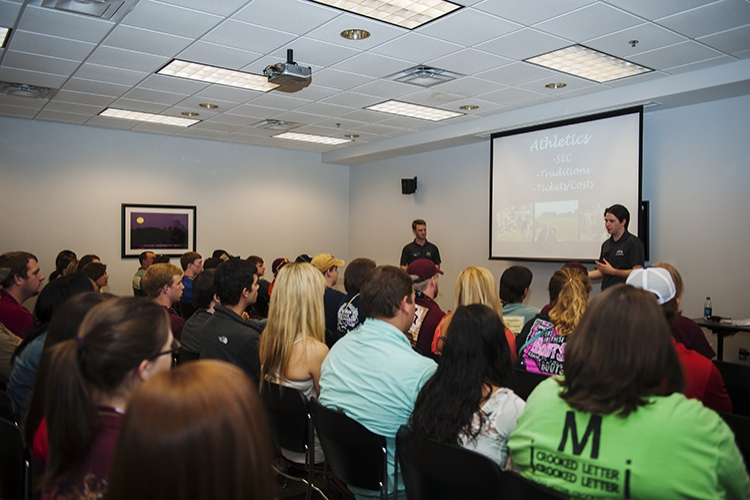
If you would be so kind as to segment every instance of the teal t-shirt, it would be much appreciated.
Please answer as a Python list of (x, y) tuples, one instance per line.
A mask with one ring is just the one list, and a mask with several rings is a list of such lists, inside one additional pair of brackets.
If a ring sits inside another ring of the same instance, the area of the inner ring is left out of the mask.
[(750, 481), (732, 432), (719, 416), (695, 400), (688, 400), (681, 394), (652, 398), (651, 403), (638, 409), (625, 418), (614, 415), (597, 415), (574, 410), (559, 396), (560, 387), (553, 377), (539, 384), (529, 397), (525, 411), (519, 418), (517, 429), (510, 437), (508, 444), (513, 462), (524, 477), (556, 489), (573, 498), (588, 499), (631, 499), (643, 498), (666, 499), (694, 498), (707, 499), (750, 499)]

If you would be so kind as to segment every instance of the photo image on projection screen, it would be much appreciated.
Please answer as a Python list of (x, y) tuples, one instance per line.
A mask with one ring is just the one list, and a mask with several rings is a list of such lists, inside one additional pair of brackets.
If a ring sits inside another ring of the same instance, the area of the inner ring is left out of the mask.
[(491, 139), (490, 259), (569, 261), (591, 261), (598, 258), (601, 244), (608, 236), (603, 223), (604, 209), (614, 204), (623, 204), (631, 213), (629, 231), (637, 235), (639, 209), (641, 201), (641, 161), (642, 107), (494, 134)]

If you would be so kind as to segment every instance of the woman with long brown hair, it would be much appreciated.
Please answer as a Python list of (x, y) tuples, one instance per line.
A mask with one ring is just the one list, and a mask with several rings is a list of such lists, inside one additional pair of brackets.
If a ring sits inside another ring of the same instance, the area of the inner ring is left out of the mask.
[(147, 381), (135, 392), (121, 427), (107, 496), (107, 500), (170, 500), (270, 500), (274, 498), (274, 485), (271, 467), (269, 432), (264, 409), (252, 382), (242, 370), (228, 363), (216, 360), (198, 360), (157, 375)]
[(588, 276), (573, 268), (562, 268), (554, 273), (549, 282), (549, 292), (551, 308), (548, 313), (540, 313), (527, 323), (516, 339), (518, 350), (518, 358), (516, 366), (530, 372), (552, 375), (558, 375), (562, 373), (565, 349), (568, 338), (580, 320), (587, 306), (590, 292), (592, 288)]

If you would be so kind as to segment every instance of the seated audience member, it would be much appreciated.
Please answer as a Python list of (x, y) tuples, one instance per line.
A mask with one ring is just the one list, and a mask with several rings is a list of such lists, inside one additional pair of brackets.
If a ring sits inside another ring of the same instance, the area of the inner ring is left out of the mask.
[(154, 376), (135, 392), (121, 426), (107, 494), (107, 500), (203, 500), (210, 499), (233, 500), (269, 500), (274, 498), (274, 483), (271, 467), (269, 432), (264, 409), (253, 383), (237, 367), (218, 361), (200, 360)]
[[(8, 381), (12, 368), (11, 360), (16, 349), (22, 339), (14, 334), (0, 323), (0, 386), (4, 389)], [(5, 280), (10, 271), (10, 268), (0, 268), (0, 283)], [(3, 300), (0, 295), (0, 302)], [(0, 284), (0, 291), (2, 287)]]
[[(570, 269), (579, 273), (584, 274), (588, 277), (588, 271), (584, 265), (575, 261), (571, 261), (573, 262), (568, 262), (563, 265), (560, 269)], [(542, 307), (540, 313), (547, 313), (552, 308), (552, 304), (549, 303)]]
[(91, 263), (101, 262), (101, 261), (100, 257), (94, 254), (85, 254), (80, 260), (78, 266), (79, 273), (81, 269), (87, 265)]
[(344, 286), (347, 293), (342, 299), (337, 314), (337, 326), (333, 341), (335, 342), (347, 333), (359, 327), (365, 320), (360, 304), (360, 289), (365, 280), (368, 273), (377, 267), (375, 261), (367, 258), (358, 258), (351, 261), (345, 270), (344, 279)]
[(193, 315), (186, 321), (182, 331), (181, 339), (182, 349), (197, 354), (200, 352), (200, 336), (202, 328), (208, 319), (212, 317), (215, 304), (214, 297), (215, 291), (213, 282), (215, 271), (213, 268), (202, 272), (195, 278), (192, 284), (194, 298), (197, 309)]
[[(284, 267), (279, 273), (267, 324), (260, 339), (259, 352), (261, 367), (261, 380), (267, 380), (299, 390), (309, 399), (318, 397), (320, 390), (319, 384), (321, 365), (329, 350), (325, 343), (325, 327), (323, 297), (325, 282), (320, 272), (311, 265), (304, 263), (293, 263)], [(282, 449), (283, 455), (293, 462), (305, 464), (305, 454)], [(320, 463), (324, 461), (323, 453), (316, 437), (315, 446), (315, 462)]]
[(525, 407), (525, 402), (512, 391), (515, 381), (513, 365), (510, 357), (511, 351), (504, 334), (505, 327), (496, 312), (481, 303), (458, 307), (453, 315), (448, 328), (450, 332), (436, 373), (425, 385), (419, 393), (410, 421), (413, 432), (425, 438), (434, 439), (442, 443), (457, 445), (482, 453), (504, 467), (508, 458), (507, 443), (508, 438), (515, 428), (518, 417)]
[[(324, 275), (326, 286), (324, 294), (325, 320), (325, 324), (327, 335), (331, 339), (326, 341), (332, 345), (332, 341), (336, 328), (338, 308), (344, 296), (343, 293), (333, 288), (337, 284), (339, 273), (338, 268), (344, 266), (345, 262), (339, 259), (335, 259), (331, 254), (318, 254), (309, 262), (315, 267)], [(297, 260), (298, 263), (302, 261)]]
[(67, 268), (69, 264), (77, 259), (76, 254), (70, 250), (63, 250), (57, 254), (55, 265), (55, 270), (49, 277), (50, 281), (66, 275), (67, 273)]
[(149, 267), (152, 265), (155, 258), (155, 253), (151, 251), (144, 251), (139, 256), (140, 267), (136, 272), (132, 279), (132, 285), (134, 296), (140, 296), (145, 297), (146, 295), (142, 285), (142, 280), (143, 276)]
[[(400, 426), (408, 422), (418, 394), (425, 382), (433, 375), (437, 366), (435, 362), (415, 352), (405, 334), (413, 322), (415, 309), (412, 279), (402, 269), (392, 266), (381, 266), (372, 271), (360, 291), (362, 309), (367, 319), (360, 328), (349, 333), (337, 342), (323, 362), (320, 381), (320, 403), (329, 408), (339, 409), (372, 432), (385, 437), (387, 446), (387, 467), (389, 478), (387, 489), (390, 495), (394, 492), (395, 437)], [(358, 499), (378, 497), (376, 492), (350, 487)], [(404, 494), (403, 482), (399, 476), (398, 483), (399, 496)]]
[(272, 266), (272, 272), (274, 277), (274, 281), (270, 283), (268, 291), (269, 297), (269, 303), (270, 301), (270, 295), (272, 292), (274, 286), (275, 280), (279, 272), (282, 267), (289, 263), (289, 260), (286, 258), (278, 258), (273, 261)]
[(549, 296), (552, 307), (548, 313), (540, 313), (526, 324), (516, 340), (518, 348), (518, 358), (516, 366), (530, 372), (552, 375), (558, 375), (562, 373), (566, 344), (570, 335), (582, 317), (587, 306), (590, 292), (592, 288), (588, 276), (574, 269), (564, 268), (555, 272), (549, 282)]
[(0, 321), (3, 325), (21, 339), (25, 337), (26, 330), (33, 326), (34, 319), (30, 311), (21, 305), (30, 298), (39, 294), (44, 277), (40, 270), (36, 256), (27, 252), (8, 252), (0, 255), (0, 268), (6, 268), (10, 270), (0, 284), (1, 288), (0, 293)]
[(162, 254), (156, 254), (154, 257), (152, 264), (169, 264), (170, 260), (169, 256)]
[(520, 333), (524, 325), (533, 317), (541, 311), (537, 308), (523, 304), (524, 299), (528, 296), (530, 286), (533, 276), (531, 270), (523, 266), (511, 266), (502, 273), (499, 288), (499, 294), (502, 305), (504, 322), (514, 334)]
[[(203, 269), (203, 263), (202, 256), (196, 252), (187, 252), (180, 257), (180, 262), (183, 272), (182, 282), (184, 287), (183, 295), (180, 302), (190, 305), (194, 305), (194, 301), (192, 289), (193, 280), (200, 274)], [(188, 317), (193, 314), (191, 313)]]
[(691, 319), (683, 316), (680, 307), (681, 298), (684, 291), (684, 286), (682, 278), (679, 272), (671, 264), (660, 262), (656, 262), (652, 267), (663, 268), (667, 270), (671, 276), (676, 290), (676, 295), (673, 303), (668, 307), (664, 308), (673, 338), (687, 348), (695, 351), (709, 359), (713, 359), (716, 355), (700, 327)]
[(305, 262), (308, 263), (312, 263), (312, 257), (311, 257), (307, 254), (301, 254), (296, 257), (295, 262), (297, 263), (301, 263)]
[(99, 262), (93, 262), (88, 264), (79, 270), (78, 273), (89, 278), (94, 283), (94, 292), (100, 292), (102, 288), (108, 285), (108, 281), (107, 266)]
[(105, 494), (120, 421), (127, 408), (132, 393), (143, 381), (156, 374), (170, 369), (173, 355), (179, 346), (170, 332), (168, 317), (164, 309), (149, 301), (129, 297), (109, 300), (94, 307), (86, 316), (75, 339), (64, 341), (52, 347), (46, 388), (44, 417), (46, 422), (50, 453), (43, 482), (42, 500), (75, 498), (100, 499)]
[(248, 306), (255, 302), (258, 290), (256, 271), (247, 261), (236, 259), (229, 259), (216, 268), (214, 276), (215, 293), (220, 303), (214, 306), (214, 314), (205, 323), (201, 330), (200, 343), (200, 359), (218, 359), (229, 362), (242, 368), (253, 380), (256, 386), (260, 379), (260, 363), (258, 355), (258, 345), (261, 331), (255, 325), (244, 320), (242, 314)]
[(65, 275), (69, 275), (77, 273), (78, 271), (80, 261), (76, 259), (71, 261), (70, 261), (65, 271)]
[(256, 273), (258, 277), (258, 284), (259, 288), (256, 303), (251, 306), (248, 312), (252, 318), (253, 317), (260, 319), (267, 318), (270, 299), (269, 291), (270, 283), (263, 278), (265, 274), (266, 270), (263, 259), (256, 255), (250, 255), (246, 260), (257, 269)]
[[(489, 307), (503, 320), (502, 306), (498, 295), (495, 291), (495, 281), (491, 272), (487, 268), (473, 266), (463, 270), (459, 275), (456, 281), (455, 292), (455, 308), (472, 304), (482, 304)], [(438, 328), (432, 342), (432, 350), (437, 354), (441, 354), (442, 346), (447, 334), (446, 329), (452, 316), (448, 315)], [(504, 326), (504, 335), (511, 350), (511, 362), (516, 362), (516, 338), (508, 328)]]
[(173, 304), (180, 301), (184, 288), (181, 280), (182, 272), (179, 268), (171, 264), (157, 263), (153, 263), (143, 276), (142, 285), (148, 299), (165, 308), (169, 315), (171, 330), (176, 339), (180, 339), (185, 320), (172, 308)]
[(212, 254), (212, 258), (217, 258), (221, 260), (223, 262), (232, 259), (236, 258), (223, 249), (216, 249)]
[(53, 315), (48, 327), (32, 391), (29, 400), (28, 410), (24, 422), (24, 429), (26, 441), (33, 456), (41, 462), (46, 462), (49, 452), (46, 426), (43, 422), (44, 406), (44, 399), (49, 368), (49, 352), (51, 347), (65, 340), (74, 339), (85, 316), (93, 307), (104, 301), (115, 297), (111, 294), (88, 291), (83, 293), (79, 293), (65, 300)]
[[(685, 384), (684, 394), (689, 398), (693, 398), (702, 401), (704, 405), (716, 411), (732, 412), (732, 402), (728, 394), (721, 374), (713, 362), (695, 351), (687, 348), (672, 337), (682, 367)], [(676, 295), (676, 287), (669, 272), (666, 268), (648, 267), (633, 270), (626, 281), (628, 285), (645, 290), (654, 294), (661, 307), (667, 321), (673, 320), (679, 307), (679, 300)]]
[(604, 291), (593, 300), (566, 347), (563, 378), (548, 378), (533, 391), (508, 443), (513, 462), (524, 477), (555, 489), (572, 498), (711, 498), (750, 499), (750, 481), (732, 432), (719, 415), (681, 394), (683, 386), (682, 371), (662, 312), (652, 294), (620, 283)]
[(28, 405), (28, 398), (33, 388), (49, 324), (55, 312), (67, 299), (77, 294), (92, 291), (93, 287), (89, 278), (79, 274), (73, 274), (50, 282), (42, 291), (37, 300), (34, 311), (35, 321), (34, 327), (29, 330), (25, 339), (21, 342), (13, 356), (13, 369), (10, 375), (6, 391), (16, 404), (22, 419), (25, 415)]
[(203, 270), (215, 269), (224, 261), (219, 258), (216, 258), (212, 257), (205, 260), (203, 266)]
[(407, 266), (406, 271), (414, 282), (415, 298), (415, 317), (407, 335), (415, 349), (424, 356), (435, 359), (436, 355), (432, 353), (431, 348), (432, 341), (437, 327), (446, 314), (435, 301), (439, 291), (438, 274), (444, 274), (431, 259), (417, 259)]

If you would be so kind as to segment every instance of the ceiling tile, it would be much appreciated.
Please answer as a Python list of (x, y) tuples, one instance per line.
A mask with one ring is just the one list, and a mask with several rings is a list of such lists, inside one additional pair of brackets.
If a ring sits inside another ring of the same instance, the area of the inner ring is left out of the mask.
[[(381, 135), (386, 135), (391, 133), (395, 133), (403, 131), (405, 129), (402, 127), (396, 127), (384, 125), (376, 124), (367, 124), (360, 126), (351, 130), (364, 132)], [(392, 117), (390, 116), (386, 116), (386, 120)]]
[(514, 105), (534, 101), (545, 97), (543, 94), (519, 88), (512, 87), (481, 95), (483, 100), (505, 105)]
[(224, 133), (233, 132), (243, 127), (239, 125), (232, 125), (223, 123), (207, 121), (205, 120), (201, 122), (190, 127), (192, 129), (211, 130), (220, 132)]
[(105, 107), (115, 100), (115, 97), (102, 95), (98, 95), (82, 92), (77, 92), (63, 89), (56, 92), (54, 99), (56, 103), (58, 101), (91, 105), (96, 106), (103, 106)]
[(0, 115), (15, 117), (32, 118), (38, 113), (38, 110), (36, 109), (14, 106), (10, 105), (0, 104)]
[(464, 77), (431, 87), (441, 91), (466, 96), (476, 95), (500, 89), (503, 85), (488, 80), (472, 77)]
[(231, 112), (233, 115), (237, 115), (257, 118), (261, 119), (266, 118), (272, 118), (281, 112), (279, 109), (264, 107), (251, 104), (243, 104), (232, 109)]
[(345, 131), (361, 125), (365, 124), (365, 122), (343, 118), (344, 117), (335, 117), (337, 118), (324, 119), (316, 123), (316, 125), (330, 128), (334, 129), (340, 129)]
[(669, 76), (667, 73), (659, 71), (651, 71), (653, 72), (644, 73), (612, 81), (606, 83), (605, 87), (609, 87), (613, 88), (622, 87), (634, 84), (666, 77)]
[(351, 111), (352, 108), (319, 102), (314, 102), (298, 108), (297, 111), (307, 113), (329, 116), (339, 116)]
[(70, 76), (81, 63), (76, 61), (39, 55), (8, 50), (3, 60), (3, 67), (15, 68), (66, 76)]
[(549, 76), (560, 74), (558, 72), (528, 63), (522, 62), (517, 62), (494, 69), (480, 73), (476, 76), (480, 78), (493, 81), (510, 86), (517, 85)]
[(326, 97), (339, 93), (341, 90), (325, 87), (317, 84), (316, 75), (314, 72), (313, 77), (313, 83), (309, 86), (294, 93), (295, 96), (305, 99), (309, 101), (314, 101), (323, 99)]
[(370, 82), (375, 81), (374, 78), (341, 70), (328, 68), (313, 74), (313, 81), (317, 84), (332, 88), (343, 90), (347, 90), (364, 84)]
[(389, 118), (390, 116), (384, 113), (368, 110), (361, 109), (359, 110), (351, 111), (339, 116), (343, 119), (345, 119), (367, 123), (376, 123), (384, 120)]
[[(588, 80), (570, 75), (558, 73), (553, 77), (549, 77), (519, 85), (516, 88), (524, 89), (556, 97), (560, 96), (566, 92), (577, 90), (594, 86), (601, 86), (603, 85)], [(549, 83), (564, 83), (566, 87), (555, 89), (551, 89), (544, 87)]]
[(207, 121), (212, 123), (223, 124), (240, 127), (249, 125), (253, 119), (247, 116), (236, 115), (227, 113), (223, 113), (210, 118)]
[(322, 121), (328, 117), (320, 115), (306, 113), (302, 113), (297, 111), (287, 111), (289, 112), (284, 112), (276, 116), (276, 119), (292, 122), (304, 124), (313, 124)]
[(512, 60), (482, 51), (473, 49), (464, 49), (464, 50), (427, 62), (431, 66), (455, 72), (461, 74), (470, 76), (482, 71), (502, 66), (513, 62)]
[[(647, 23), (591, 40), (584, 41), (583, 45), (610, 55), (627, 59), (636, 54), (675, 44), (686, 40), (686, 38), (657, 25), (650, 23)], [(633, 47), (629, 42), (636, 39), (638, 43)]]
[(170, 58), (163, 56), (159, 56), (112, 47), (100, 46), (89, 58), (87, 62), (95, 64), (149, 73), (156, 71), (169, 62)]
[(22, 5), (20, 2), (16, 2), (0, 1), (0, 26), (7, 27), (11, 27), (15, 26), (16, 21), (21, 9)]
[(435, 38), (411, 32), (372, 49), (372, 52), (421, 64), (427, 61), (449, 55), (464, 48), (459, 45), (442, 41)]
[(205, 99), (203, 102), (212, 102), (212, 99), (241, 103), (249, 101), (257, 97), (262, 94), (261, 92), (222, 85), (214, 84), (195, 94), (197, 97), (201, 97)]
[(654, 69), (665, 69), (707, 59), (711, 59), (719, 56), (723, 54), (696, 42), (688, 41), (663, 48), (637, 55), (630, 58), (632, 62)]
[(8, 48), (16, 51), (43, 54), (47, 56), (63, 58), (70, 60), (82, 61), (92, 52), (96, 45), (92, 43), (84, 42), (19, 30), (14, 33)]
[(130, 91), (123, 96), (122, 98), (153, 103), (157, 103), (163, 105), (173, 105), (181, 101), (188, 96), (180, 94), (177, 94), (173, 92), (167, 92), (137, 87)]
[(399, 100), (411, 103), (441, 108), (446, 104), (465, 98), (466, 96), (444, 92), (436, 88), (431, 88), (427, 89), (419, 90), (410, 94), (403, 96)]
[(35, 119), (49, 121), (60, 122), (77, 124), (81, 125), (87, 122), (91, 117), (90, 115), (86, 115), (59, 111), (54, 111), (45, 109), (39, 112)]
[(606, 2), (629, 12), (647, 19), (656, 19), (673, 14), (718, 1), (716, 0), (664, 0), (654, 1), (632, 0), (606, 0)]
[(620, 10), (601, 3), (596, 3), (535, 25), (535, 29), (576, 42), (578, 42), (641, 24), (642, 20)]
[(358, 93), (384, 98), (393, 98), (413, 92), (420, 87), (409, 84), (402, 83), (384, 79), (378, 79), (364, 84), (357, 87), (354, 90)]
[(665, 72), (673, 75), (683, 73), (690, 71), (694, 71), (719, 65), (734, 61), (735, 59), (730, 56), (723, 55), (721, 56), (692, 63), (665, 69)]
[(168, 57), (172, 57), (193, 42), (193, 39), (130, 26), (118, 25), (104, 41), (102, 45), (145, 53), (149, 53)]
[(49, 100), (45, 99), (37, 99), (6, 95), (7, 94), (0, 94), (0, 104), (4, 105), (21, 107), (28, 108), (40, 109), (48, 104)]
[(83, 114), (89, 115), (89, 117), (96, 115), (105, 109), (107, 106), (101, 106), (64, 102), (55, 100), (48, 103), (45, 107), (46, 110)]
[(174, 92), (179, 94), (190, 95), (199, 91), (209, 86), (210, 84), (183, 78), (173, 77), (157, 74), (153, 74), (145, 79), (139, 84), (139, 88), (143, 88), (168, 92)]
[(141, 0), (131, 12), (122, 21), (123, 25), (138, 27), (169, 34), (193, 38), (199, 37), (218, 24), (224, 18), (179, 7), (156, 2), (149, 0)]
[(84, 63), (74, 76), (78, 78), (132, 86), (137, 84), (149, 74), (147, 73), (89, 63)]
[(339, 11), (306, 1), (290, 0), (255, 0), (238, 12), (233, 18), (239, 20), (258, 25), (300, 35), (304, 34), (335, 18), (340, 15)]
[(252, 100), (252, 104), (267, 107), (284, 110), (288, 110), (295, 109), (310, 102), (308, 100), (290, 96), (286, 93), (273, 91), (263, 94)]
[(560, 38), (529, 28), (526, 28), (477, 46), (478, 49), (512, 59), (521, 60), (534, 56), (542, 54), (571, 45), (570, 41)]
[(711, 35), (698, 39), (699, 42), (703, 43), (723, 52), (730, 54), (735, 54), (746, 50), (750, 50), (750, 24), (739, 28)]
[(119, 97), (129, 90), (130, 90), (130, 86), (114, 84), (76, 78), (72, 78), (65, 84), (64, 89), (80, 92), (113, 97)]
[(0, 67), (0, 81), (12, 82), (58, 89), (65, 83), (67, 76), (56, 75), (27, 70), (4, 67)]
[(141, 123), (136, 125), (132, 130), (138, 131), (156, 133), (167, 135), (172, 135), (180, 131), (186, 130), (185, 128), (171, 125), (162, 124), (146, 122)]
[[(439, 126), (439, 122), (436, 122), (403, 116), (393, 116), (383, 121), (378, 123), (378, 125), (398, 128), (410, 130), (422, 130)], [(361, 128), (367, 127), (365, 125)]]
[(114, 25), (114, 23), (97, 19), (92, 17), (73, 14), (62, 11), (26, 5), (22, 14), (18, 29), (43, 34), (94, 43), (99, 43)]
[(218, 107), (214, 109), (207, 109), (199, 106), (200, 104), (206, 102), (206, 98), (198, 96), (190, 96), (180, 101), (166, 111), (169, 114), (177, 115), (186, 110), (195, 111), (199, 113), (202, 119), (208, 119), (221, 114), (237, 106), (237, 103), (228, 101), (223, 101), (215, 99), (211, 99), (211, 103), (217, 105)]
[(525, 0), (521, 1), (515, 0), (489, 0), (480, 4), (475, 7), (479, 10), (491, 13), (508, 20), (528, 26), (586, 5), (591, 3), (595, 0)]
[(116, 129), (127, 130), (131, 129), (139, 123), (135, 121), (108, 117), (96, 116), (86, 122), (86, 126), (93, 126)]
[(261, 53), (219, 45), (202, 41), (198, 41), (177, 55), (178, 59), (230, 69), (238, 70), (243, 67), (262, 57)]
[(212, 42), (221, 45), (262, 53), (266, 53), (274, 50), (288, 43), (296, 37), (295, 35), (242, 22), (229, 20), (222, 23), (203, 38), (204, 41)]
[(162, 104), (142, 101), (125, 98), (120, 98), (113, 102), (110, 107), (129, 110), (160, 114), (169, 106)]
[(322, 102), (357, 108), (361, 108), (382, 102), (383, 98), (352, 92), (347, 92), (345, 93), (340, 93), (320, 101)]
[[(476, 97), (473, 97), (451, 102), (444, 107), (449, 110), (464, 113), (468, 115), (475, 115), (479, 116), (482, 112), (486, 113), (492, 110), (496, 110), (502, 108), (502, 105), (488, 101), (486, 101)], [(475, 110), (463, 110), (459, 108), (463, 105), (475, 105), (480, 107)]]
[(462, 9), (457, 12), (437, 20), (417, 29), (417, 32), (435, 37), (466, 46), (472, 46), (511, 32), (523, 27), (522, 25), (514, 23), (472, 9)]
[(204, 0), (160, 0), (162, 3), (173, 4), (183, 7), (210, 13), (222, 16), (227, 16), (234, 12), (251, 0), (212, 0), (208, 1)]
[(188, 137), (207, 139), (213, 139), (217, 137), (225, 134), (226, 132), (207, 129), (200, 129), (195, 127), (201, 124), (197, 124), (192, 126), (174, 133), (175, 136)]
[[(338, 43), (348, 47), (360, 50), (367, 50), (393, 39), (406, 33), (406, 29), (376, 21), (360, 16), (347, 13), (343, 13), (332, 21), (306, 34), (307, 37), (333, 43)], [(371, 36), (365, 39), (355, 40), (348, 40), (341, 37), (339, 33), (348, 29), (362, 29), (371, 33)]]
[(334, 65), (332, 68), (378, 78), (384, 77), (410, 67), (410, 63), (405, 61), (367, 52), (361, 53), (341, 63)]
[(696, 38), (750, 24), (750, 3), (746, 0), (724, 0), (657, 20), (659, 24), (692, 38)]

